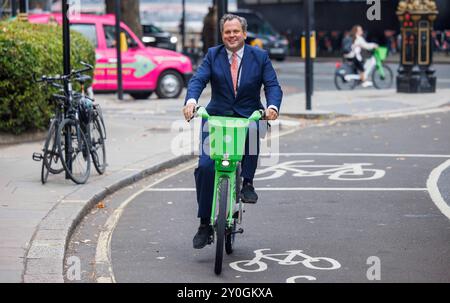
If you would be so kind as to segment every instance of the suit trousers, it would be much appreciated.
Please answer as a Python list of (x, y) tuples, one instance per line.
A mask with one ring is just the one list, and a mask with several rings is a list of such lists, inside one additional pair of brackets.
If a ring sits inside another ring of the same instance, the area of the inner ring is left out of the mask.
[[(205, 119), (202, 123), (200, 154), (197, 168), (195, 169), (194, 174), (196, 188), (198, 208), (198, 218), (210, 218), (214, 192), (215, 164), (213, 160), (209, 157), (209, 145), (204, 143), (209, 134), (206, 126), (206, 130), (205, 131)], [(241, 176), (244, 178), (253, 179), (257, 166), (260, 146), (259, 137), (259, 129), (256, 123), (251, 123), (247, 135), (245, 146), (245, 153), (241, 162)]]

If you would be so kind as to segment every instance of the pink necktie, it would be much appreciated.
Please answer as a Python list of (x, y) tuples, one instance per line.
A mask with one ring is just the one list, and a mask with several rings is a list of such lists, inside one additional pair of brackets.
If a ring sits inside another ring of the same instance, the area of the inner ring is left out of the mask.
[(232, 55), (231, 72), (233, 87), (235, 94), (237, 93), (237, 89), (238, 71), (238, 58), (236, 53), (233, 53)]

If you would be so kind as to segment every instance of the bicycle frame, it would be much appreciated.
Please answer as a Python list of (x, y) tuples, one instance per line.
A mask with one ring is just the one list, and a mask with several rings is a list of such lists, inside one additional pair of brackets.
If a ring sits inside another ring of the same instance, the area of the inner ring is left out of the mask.
[(379, 47), (374, 51), (374, 55), (373, 55), (376, 61), (376, 68), (379, 73), (383, 79), (385, 76), (385, 74), (383, 66), (383, 62), (386, 58), (388, 51), (389, 50), (385, 47)]
[(197, 112), (199, 116), (209, 121), (208, 122), (210, 137), (210, 156), (215, 162), (215, 169), (214, 192), (210, 221), (210, 224), (214, 227), (216, 220), (216, 212), (218, 192), (219, 186), (221, 179), (225, 178), (229, 179), (228, 186), (227, 217), (227, 228), (231, 227), (233, 223), (233, 211), (235, 203), (237, 203), (235, 194), (236, 190), (236, 170), (243, 156), (248, 127), (251, 121), (257, 122), (262, 116), (261, 111), (256, 111), (248, 118), (223, 117), (215, 116), (210, 116), (204, 107), (200, 107)]

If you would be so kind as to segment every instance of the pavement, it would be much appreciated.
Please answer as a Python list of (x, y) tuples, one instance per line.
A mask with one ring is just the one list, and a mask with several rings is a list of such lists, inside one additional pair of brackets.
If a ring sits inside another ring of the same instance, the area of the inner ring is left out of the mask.
[[(41, 151), (43, 140), (24, 143), (19, 143), (0, 137), (0, 142), (9, 143), (0, 145), (0, 200), (0, 282), (64, 282), (64, 257), (71, 234), (84, 215), (94, 207), (102, 207), (101, 203), (106, 196), (151, 174), (174, 166), (194, 157), (191, 153), (191, 138), (179, 132), (187, 125), (181, 119), (181, 100), (160, 100), (134, 101), (130, 99), (119, 101), (112, 95), (97, 95), (96, 99), (103, 109), (107, 126), (108, 137), (106, 142), (108, 167), (105, 174), (99, 177), (93, 169), (86, 185), (76, 185), (69, 180), (65, 180), (63, 175), (50, 175), (47, 184), (42, 185), (40, 181), (41, 163), (31, 160), (31, 153)], [(442, 89), (433, 94), (398, 94), (393, 90), (380, 91), (371, 89), (348, 92), (316, 92), (313, 97), (313, 111), (303, 111), (305, 98), (304, 94), (292, 94), (284, 97), (279, 124), (281, 131), (304, 128), (312, 124), (320, 124), (323, 119), (332, 119), (338, 117), (361, 118), (410, 113), (422, 113), (450, 105), (450, 89)], [(177, 149), (176, 142), (183, 142)], [(184, 151), (178, 154), (175, 150)]]

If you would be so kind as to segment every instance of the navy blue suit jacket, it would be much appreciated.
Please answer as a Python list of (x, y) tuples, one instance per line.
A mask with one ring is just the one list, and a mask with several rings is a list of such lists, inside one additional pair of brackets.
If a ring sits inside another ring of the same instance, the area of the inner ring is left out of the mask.
[(185, 100), (185, 105), (188, 99), (193, 98), (198, 101), (203, 90), (208, 83), (211, 83), (212, 94), (211, 99), (206, 108), (210, 115), (230, 116), (236, 113), (244, 117), (249, 117), (256, 110), (264, 108), (261, 102), (260, 93), (262, 85), (264, 85), (265, 95), (267, 102), (267, 107), (273, 105), (280, 109), (283, 94), (267, 52), (259, 48), (245, 45), (242, 61), (242, 67), (239, 84), (236, 97), (233, 90), (229, 59), (224, 45), (220, 45), (209, 49), (202, 63), (189, 83)]

